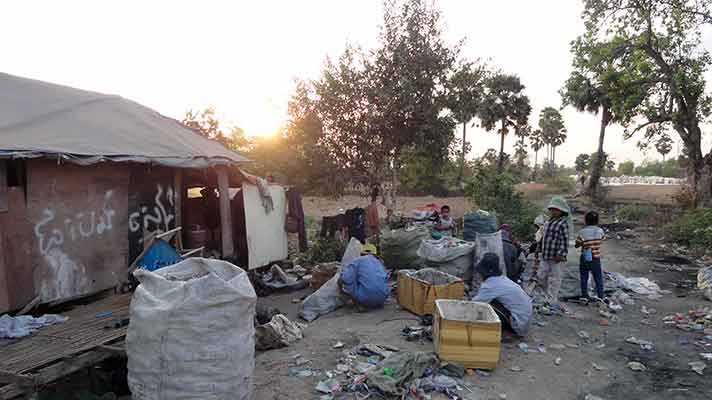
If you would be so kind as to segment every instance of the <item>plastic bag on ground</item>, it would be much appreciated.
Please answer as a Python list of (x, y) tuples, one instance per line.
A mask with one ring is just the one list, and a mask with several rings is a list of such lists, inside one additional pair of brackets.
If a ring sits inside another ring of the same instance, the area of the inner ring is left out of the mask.
[(154, 272), (139, 269), (134, 274), (140, 283), (133, 296), (130, 309), (131, 319), (126, 338), (128, 362), (128, 383), (134, 400), (187, 399), (211, 399), (226, 398), (244, 400), (250, 399), (254, 364), (254, 323), (256, 295), (247, 275), (243, 270), (225, 261), (199, 258), (190, 258), (172, 266), (165, 267)]
[(466, 241), (474, 241), (477, 234), (490, 234), (496, 232), (498, 229), (496, 214), (481, 210), (477, 210), (477, 211), (470, 213), (464, 215), (464, 225), (463, 236)]
[(612, 276), (620, 287), (626, 290), (642, 295), (651, 295), (655, 296), (661, 294), (661, 289), (657, 284), (644, 277), (634, 277), (628, 278), (619, 273), (612, 272), (610, 275)]
[(697, 280), (697, 288), (703, 291), (703, 296), (708, 300), (712, 301), (712, 266), (702, 268), (698, 271)]
[(417, 269), (423, 266), (424, 262), (418, 255), (418, 250), (422, 241), (430, 238), (430, 231), (426, 228), (419, 227), (413, 228), (384, 231), (381, 239), (381, 256), (387, 269)]
[(269, 323), (255, 327), (255, 344), (256, 350), (267, 350), (285, 347), (303, 338), (303, 330), (306, 326), (297, 322), (292, 322), (285, 316), (281, 314), (276, 314)]

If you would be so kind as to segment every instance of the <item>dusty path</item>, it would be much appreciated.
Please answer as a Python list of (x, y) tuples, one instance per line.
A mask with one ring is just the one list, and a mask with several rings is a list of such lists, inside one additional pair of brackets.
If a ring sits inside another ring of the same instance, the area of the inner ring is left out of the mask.
[[(474, 393), (460, 392), (465, 398), (474, 399), (518, 399), (542, 400), (565, 399), (583, 399), (589, 393), (605, 399), (649, 399), (712, 399), (712, 382), (708, 376), (700, 376), (691, 371), (688, 362), (700, 361), (699, 353), (712, 351), (693, 344), (701, 336), (662, 325), (663, 316), (676, 312), (685, 312), (693, 306), (712, 306), (698, 294), (674, 288), (673, 282), (686, 277), (684, 272), (652, 272), (651, 250), (645, 250), (629, 241), (612, 240), (606, 243), (604, 253), (604, 268), (631, 276), (645, 276), (660, 283), (662, 288), (674, 291), (657, 302), (637, 297), (635, 305), (627, 306), (618, 315), (619, 320), (607, 327), (599, 325), (600, 318), (597, 307), (566, 304), (576, 315), (576, 319), (566, 316), (536, 316), (546, 326), (534, 325), (526, 341), (532, 350), (526, 354), (517, 349), (518, 339), (503, 344), (500, 364), (489, 377), (472, 376), (466, 378)], [(288, 366), (296, 353), (312, 361), (313, 368), (333, 370), (340, 352), (331, 346), (340, 340), (348, 347), (361, 343), (382, 343), (396, 346), (404, 350), (432, 351), (432, 343), (420, 344), (406, 341), (398, 335), (406, 324), (416, 324), (412, 314), (402, 310), (392, 298), (383, 310), (361, 314), (350, 308), (341, 309), (310, 324), (304, 340), (288, 348), (257, 354), (253, 398), (258, 399), (318, 399), (314, 387), (321, 377), (296, 378), (288, 376)], [(262, 302), (279, 308), (295, 319), (298, 307), (290, 301), (308, 292), (262, 298)], [(654, 342), (655, 352), (644, 352), (636, 345), (626, 343), (625, 338), (632, 336)], [(648, 367), (648, 372), (635, 372), (625, 367), (629, 361), (640, 361)], [(640, 311), (642, 306), (656, 309), (655, 314), (645, 315)], [(587, 343), (577, 335), (584, 330), (592, 339)], [(546, 354), (534, 351), (540, 343), (547, 347)], [(562, 344), (567, 347), (562, 350), (550, 349), (552, 344)], [(562, 363), (557, 367), (553, 361), (559, 357)], [(577, 268), (571, 255), (570, 268)], [(353, 394), (335, 398), (352, 399)], [(512, 372), (514, 366), (521, 368), (521, 372)], [(640, 324), (646, 317), (650, 325)], [(705, 372), (712, 375), (711, 366)]]

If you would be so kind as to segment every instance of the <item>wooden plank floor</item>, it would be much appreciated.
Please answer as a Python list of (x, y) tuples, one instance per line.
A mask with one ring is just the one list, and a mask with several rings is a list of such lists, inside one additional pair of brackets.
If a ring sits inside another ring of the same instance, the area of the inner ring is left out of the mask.
[[(94, 348), (100, 345), (123, 337), (126, 333), (126, 327), (105, 329), (116, 318), (127, 318), (129, 314), (129, 308), (131, 297), (131, 293), (111, 296), (86, 305), (76, 307), (62, 315), (70, 317), (65, 323), (43, 328), (27, 337), (11, 341), (0, 341), (0, 370), (6, 373), (21, 374), (30, 373), (35, 370), (54, 362)], [(97, 313), (111, 311), (113, 315), (97, 318)]]

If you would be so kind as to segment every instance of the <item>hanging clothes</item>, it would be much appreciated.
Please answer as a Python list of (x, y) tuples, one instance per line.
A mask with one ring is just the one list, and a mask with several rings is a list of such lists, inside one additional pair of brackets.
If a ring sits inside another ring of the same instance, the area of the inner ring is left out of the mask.
[(365, 244), (365, 209), (357, 207), (346, 211), (345, 215), (347, 220), (349, 236), (357, 239), (363, 244)]
[(297, 231), (299, 239), (299, 246), (300, 252), (306, 252), (308, 248), (307, 235), (305, 225), (305, 219), (302, 202), (301, 191), (296, 187), (292, 187), (287, 191), (288, 211), (288, 218), (293, 218), (297, 223)]

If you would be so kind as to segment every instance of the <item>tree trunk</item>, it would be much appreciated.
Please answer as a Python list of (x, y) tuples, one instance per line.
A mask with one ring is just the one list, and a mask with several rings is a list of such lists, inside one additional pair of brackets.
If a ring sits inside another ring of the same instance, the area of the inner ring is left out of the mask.
[(458, 186), (460, 186), (463, 180), (465, 164), (466, 139), (466, 122), (463, 122), (462, 141), (462, 151), (458, 176), (457, 180)]
[(604, 155), (604, 147), (603, 149), (606, 127), (610, 123), (611, 115), (610, 111), (607, 107), (603, 107), (599, 134), (598, 147), (595, 159), (592, 161), (591, 175), (589, 182), (588, 192), (594, 202), (600, 201), (599, 184), (602, 170), (604, 166), (602, 162)]
[(505, 122), (503, 119), (501, 123), (502, 124), (501, 131), (501, 138), (500, 151), (498, 165), (498, 171), (501, 172), (504, 170), (504, 147), (506, 130), (505, 126)]
[(535, 159), (534, 168), (536, 168), (537, 164), (538, 154), (538, 150), (535, 150)]

